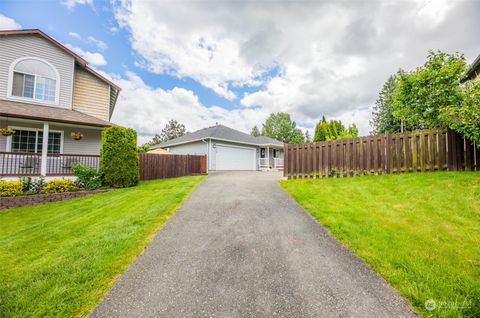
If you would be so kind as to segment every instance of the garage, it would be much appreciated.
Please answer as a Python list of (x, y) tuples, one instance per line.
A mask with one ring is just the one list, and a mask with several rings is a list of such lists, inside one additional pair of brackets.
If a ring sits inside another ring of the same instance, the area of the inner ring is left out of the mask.
[(256, 170), (256, 148), (251, 148), (236, 146), (221, 144), (216, 143), (216, 170)]

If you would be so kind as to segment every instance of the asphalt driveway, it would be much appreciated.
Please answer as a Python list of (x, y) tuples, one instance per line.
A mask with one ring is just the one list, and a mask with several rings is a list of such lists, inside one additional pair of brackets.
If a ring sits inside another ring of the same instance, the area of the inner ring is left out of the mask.
[(119, 279), (112, 289), (91, 315), (93, 317), (343, 317), (410, 317), (414, 315), (409, 306), (387, 283), (366, 265), (330, 236), (325, 229), (310, 217), (275, 181), (281, 174), (269, 172), (223, 172), (211, 174), (192, 194), (176, 214), (156, 236), (151, 244)]

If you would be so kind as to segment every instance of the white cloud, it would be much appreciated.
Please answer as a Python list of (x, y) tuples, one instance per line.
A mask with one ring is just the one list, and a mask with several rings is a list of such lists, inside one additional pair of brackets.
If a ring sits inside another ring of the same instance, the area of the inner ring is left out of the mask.
[(95, 45), (99, 49), (103, 51), (104, 50), (108, 48), (108, 45), (104, 42), (100, 40), (99, 40), (92, 36), (88, 36), (87, 41), (90, 43)]
[(81, 37), (78, 33), (74, 32), (69, 32), (68, 35), (73, 38), (78, 39), (79, 39), (80, 41)]
[(75, 8), (75, 6), (80, 5), (93, 5), (93, 0), (63, 0), (62, 3), (64, 5), (69, 9), (71, 10)]
[(104, 57), (101, 53), (96, 52), (92, 52), (86, 51), (78, 47), (68, 44), (65, 45), (65, 46), (83, 58), (89, 63), (96, 66), (102, 66), (107, 64), (107, 63)]
[[(368, 133), (368, 107), (373, 104), (384, 81), (399, 68), (410, 69), (423, 63), (428, 49), (439, 49), (452, 52), (461, 51), (474, 58), (480, 51), (480, 43), (472, 42), (476, 35), (474, 30), (480, 29), (480, 21), (475, 13), (480, 11), (480, 3), (472, 1), (428, 1), (424, 0), (331, 2), (327, 1), (273, 1), (256, 2), (248, 1), (189, 1), (185, 2), (121, 0), (115, 3), (115, 15), (119, 26), (130, 31), (132, 47), (138, 55), (137, 65), (159, 74), (168, 74), (182, 78), (191, 78), (226, 98), (236, 101), (250, 111), (265, 113), (286, 111), (305, 126), (311, 126), (323, 115), (333, 118), (355, 119), (363, 135)], [(250, 85), (249, 94), (235, 96), (235, 86)], [(237, 121), (238, 126), (253, 126), (254, 122), (241, 123)]]
[(122, 88), (119, 99), (112, 118), (112, 122), (121, 125), (134, 128), (138, 132), (139, 144), (147, 142), (164, 127), (168, 120), (175, 119), (186, 125), (187, 130), (192, 131), (213, 125), (217, 122), (247, 132), (251, 129), (251, 123), (259, 124), (269, 115), (265, 110), (243, 109), (227, 110), (221, 107), (206, 107), (200, 103), (196, 95), (192, 91), (176, 87), (170, 90), (165, 90), (161, 88), (154, 88), (146, 85), (140, 77), (134, 73), (128, 71), (125, 77), (113, 76), (112, 80)]
[(0, 30), (10, 30), (21, 29), (21, 25), (15, 21), (15, 20), (4, 15), (0, 14)]

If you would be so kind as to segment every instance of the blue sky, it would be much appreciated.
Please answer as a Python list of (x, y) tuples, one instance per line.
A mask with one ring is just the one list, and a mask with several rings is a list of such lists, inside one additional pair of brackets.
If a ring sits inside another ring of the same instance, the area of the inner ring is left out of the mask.
[[(135, 53), (131, 49), (128, 31), (118, 28), (113, 12), (112, 7), (108, 1), (97, 2), (87, 5), (76, 5), (73, 9), (59, 1), (15, 1), (7, 0), (0, 3), (0, 13), (12, 18), (24, 28), (39, 28), (64, 44), (70, 44), (88, 51), (95, 52), (99, 51), (95, 44), (88, 41), (87, 37), (92, 36), (106, 43), (109, 47), (100, 51), (107, 61), (107, 65), (93, 65), (96, 69), (111, 73), (121, 73), (126, 70), (131, 70), (135, 72), (149, 85), (166, 89), (171, 89), (177, 86), (195, 91), (201, 102), (208, 106), (221, 105), (229, 109), (238, 107), (238, 103), (223, 98), (188, 77), (180, 78), (163, 74), (155, 74), (135, 66)], [(70, 35), (72, 32), (81, 35), (80, 39)], [(248, 91), (248, 86), (244, 89), (238, 89), (237, 92)], [(35, 12), (44, 12), (49, 14), (35, 14)]]
[(255, 125), (260, 125), (272, 112), (287, 111), (302, 129), (311, 131), (317, 121), (324, 115), (330, 119), (339, 119), (347, 123), (356, 123), (362, 135), (369, 134), (372, 107), (385, 80), (399, 69), (410, 70), (424, 63), (428, 50), (437, 49), (448, 52), (462, 52), (470, 62), (480, 53), (480, 42), (474, 40), (480, 27), (480, 1), (459, 0), (347, 1), (228, 1), (216, 0), (154, 1), (120, 0), (104, 1), (90, 0), (0, 1), (0, 28), (39, 28), (87, 59), (91, 66), (113, 79), (122, 89), (112, 121), (136, 129), (139, 136), (139, 143), (146, 142), (163, 128), (168, 120), (175, 119), (183, 123), (191, 131), (219, 123), (247, 132)]

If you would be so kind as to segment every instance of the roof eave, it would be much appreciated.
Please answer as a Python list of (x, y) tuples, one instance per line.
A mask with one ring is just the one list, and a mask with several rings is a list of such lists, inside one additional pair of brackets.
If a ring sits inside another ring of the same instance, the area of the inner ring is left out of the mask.
[(71, 124), (87, 126), (98, 127), (109, 127), (114, 125), (110, 123), (108, 124), (85, 122), (74, 121), (51, 118), (44, 117), (32, 116), (31, 116), (19, 114), (13, 114), (0, 112), (0, 117), (15, 118), (22, 119), (26, 119), (42, 121), (60, 123)]

